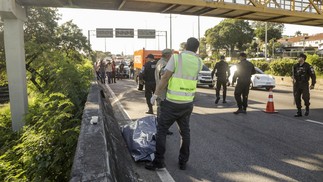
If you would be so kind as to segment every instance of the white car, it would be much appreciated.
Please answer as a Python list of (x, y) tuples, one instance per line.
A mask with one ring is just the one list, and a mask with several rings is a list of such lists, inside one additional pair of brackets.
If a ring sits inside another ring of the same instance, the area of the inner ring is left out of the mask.
[[(251, 77), (250, 89), (259, 88), (264, 88), (267, 90), (268, 90), (275, 87), (275, 80), (273, 76), (271, 75), (266, 74), (261, 70), (259, 68), (255, 67), (256, 73), (257, 74), (253, 74)], [(231, 65), (230, 68), (230, 76), (228, 80), (228, 85), (232, 85), (233, 76), (235, 72), (237, 69), (236, 65)]]
[(207, 85), (211, 88), (213, 88), (215, 83), (215, 82), (212, 78), (212, 72), (207, 66), (203, 65), (202, 69), (199, 73), (198, 76), (198, 80), (197, 84), (198, 86), (203, 85)]

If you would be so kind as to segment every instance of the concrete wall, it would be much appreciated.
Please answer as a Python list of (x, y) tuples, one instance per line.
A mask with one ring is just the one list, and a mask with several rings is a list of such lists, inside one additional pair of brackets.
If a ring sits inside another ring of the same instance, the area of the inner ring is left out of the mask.
[[(104, 91), (107, 90), (104, 86), (100, 86), (96, 83), (92, 83), (91, 89), (86, 102), (83, 116), (81, 128), (71, 174), (71, 182), (89, 181), (104, 182), (112, 182), (119, 181), (134, 182), (138, 180), (131, 165), (129, 165), (129, 160), (132, 160), (122, 136), (117, 122), (114, 116), (114, 112), (108, 98), (110, 97), (109, 93)], [(94, 121), (96, 117), (98, 117), (97, 124), (92, 124), (90, 120)]]

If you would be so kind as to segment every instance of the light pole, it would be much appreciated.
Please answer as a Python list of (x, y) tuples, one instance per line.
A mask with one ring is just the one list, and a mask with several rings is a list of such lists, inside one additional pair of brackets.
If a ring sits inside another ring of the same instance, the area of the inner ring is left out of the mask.
[(96, 31), (94, 30), (88, 30), (88, 43), (90, 47), (91, 45), (91, 41), (90, 43), (91, 37), (91, 31)]
[(265, 61), (267, 61), (267, 22), (265, 22)]
[[(165, 44), (165, 48), (168, 48), (167, 43), (168, 43), (167, 40), (168, 36), (167, 38), (167, 31), (155, 31), (159, 34), (157, 34), (158, 38), (159, 36), (163, 36), (158, 33), (165, 33), (165, 42), (166, 40)], [(158, 46), (159, 48), (159, 45)]]
[(172, 14), (170, 14), (170, 49), (172, 49)]

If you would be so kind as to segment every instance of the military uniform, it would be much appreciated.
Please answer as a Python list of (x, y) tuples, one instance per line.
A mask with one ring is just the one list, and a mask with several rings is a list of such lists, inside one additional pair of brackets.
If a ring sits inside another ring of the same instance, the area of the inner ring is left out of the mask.
[(149, 114), (153, 114), (153, 110), (152, 105), (150, 102), (150, 98), (151, 98), (155, 91), (156, 86), (155, 75), (156, 63), (158, 63), (154, 60), (155, 61), (150, 61), (145, 64), (144, 67), (143, 74), (143, 78), (145, 82), (145, 94), (146, 102), (148, 106), (149, 109), (147, 113)]
[(237, 70), (234, 75), (233, 78), (233, 84), (237, 78), (238, 79), (237, 82), (234, 93), (235, 99), (237, 103), (238, 109), (239, 110), (233, 113), (237, 114), (242, 113), (246, 113), (246, 109), (248, 105), (248, 98), (250, 83), (251, 75), (256, 73), (255, 69), (253, 64), (245, 59), (243, 60), (241, 60), (241, 62), (237, 64)]
[(294, 89), (294, 97), (297, 109), (298, 109), (297, 114), (294, 116), (297, 117), (302, 116), (301, 109), (302, 108), (301, 101), (301, 96), (303, 99), (305, 104), (306, 110), (305, 115), (307, 116), (309, 113), (310, 98), (309, 87), (309, 78), (311, 78), (311, 85), (313, 88), (316, 82), (316, 76), (314, 70), (312, 66), (306, 62), (302, 64), (298, 63), (293, 66)]
[[(220, 60), (222, 61), (216, 63), (212, 72), (212, 77), (214, 74), (215, 73), (217, 78), (216, 87), (216, 97), (215, 104), (217, 104), (220, 99), (220, 93), (221, 85), (223, 88), (223, 103), (226, 103), (227, 84), (227, 79), (230, 75), (230, 71), (229, 68), (228, 63), (223, 60)], [(216, 71), (216, 74), (215, 72)]]

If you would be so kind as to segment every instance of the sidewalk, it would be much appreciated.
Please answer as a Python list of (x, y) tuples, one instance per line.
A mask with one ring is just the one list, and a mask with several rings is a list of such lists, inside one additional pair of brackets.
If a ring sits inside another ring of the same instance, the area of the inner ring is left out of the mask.
[[(281, 76), (274, 76), (276, 83), (276, 85), (288, 86), (291, 87), (293, 86), (292, 79), (291, 77)], [(313, 89), (318, 90), (323, 90), (323, 79), (317, 79), (316, 81), (315, 88)]]

